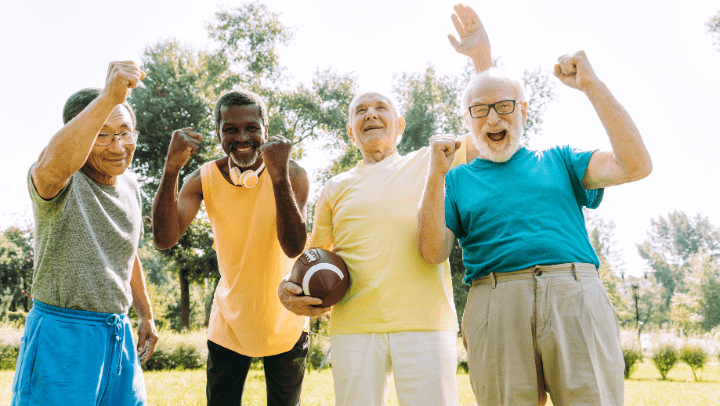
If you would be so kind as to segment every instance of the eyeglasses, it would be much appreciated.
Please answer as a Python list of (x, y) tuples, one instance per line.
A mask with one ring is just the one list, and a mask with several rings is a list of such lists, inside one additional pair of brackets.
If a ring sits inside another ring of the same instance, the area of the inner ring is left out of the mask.
[(487, 117), (489, 113), (491, 108), (495, 109), (496, 113), (499, 115), (504, 115), (513, 113), (517, 102), (514, 100), (505, 100), (490, 104), (480, 104), (469, 107), (468, 109), (472, 118), (482, 118)]
[(130, 144), (135, 144), (139, 134), (137, 131), (130, 131), (132, 132), (112, 133), (106, 133), (100, 132), (97, 136), (95, 141), (95, 145), (100, 146), (107, 146), (111, 144), (114, 140), (116, 136), (119, 138), (121, 145)]

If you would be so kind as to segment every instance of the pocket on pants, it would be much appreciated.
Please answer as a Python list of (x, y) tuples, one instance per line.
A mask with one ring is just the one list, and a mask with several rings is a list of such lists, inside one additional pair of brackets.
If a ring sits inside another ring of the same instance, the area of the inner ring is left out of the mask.
[(598, 278), (590, 278), (582, 281), (583, 287), (584, 304), (596, 328), (602, 331), (612, 332), (615, 336), (619, 338), (619, 324), (617, 318), (617, 314), (608, 296), (602, 281)]
[(464, 346), (469, 353), (472, 349), (467, 347), (469, 343), (473, 343), (474, 348), (480, 346), (483, 339), (487, 334), (488, 321), (491, 293), (490, 285), (480, 285), (470, 288), (465, 307), (462, 320), (462, 333)]

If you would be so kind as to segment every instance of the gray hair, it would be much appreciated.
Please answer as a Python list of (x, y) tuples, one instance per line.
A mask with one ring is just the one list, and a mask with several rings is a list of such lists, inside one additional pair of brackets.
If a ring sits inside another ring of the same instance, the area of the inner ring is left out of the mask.
[(516, 91), (517, 97), (517, 101), (526, 103), (527, 99), (525, 93), (524, 88), (520, 81), (508, 74), (506, 72), (496, 68), (491, 68), (473, 76), (462, 94), (461, 105), (463, 114), (467, 111), (469, 104), (470, 92), (480, 86), (482, 82), (488, 79), (495, 79), (506, 83), (513, 87)]
[(398, 110), (397, 111), (396, 105), (392, 98), (378, 92), (370, 90), (363, 90), (356, 94), (349, 104), (348, 109), (349, 114), (348, 118), (352, 118), (353, 114), (353, 107), (357, 101), (357, 100), (366, 95), (371, 94), (377, 94), (383, 98), (387, 101), (396, 117), (401, 117)]
[[(100, 95), (101, 89), (97, 88), (84, 88), (70, 96), (64, 105), (63, 114), (63, 124), (66, 124), (74, 118), (94, 100)], [(128, 102), (126, 101), (120, 104), (125, 107), (131, 116), (133, 127), (137, 126), (136, 118), (134, 111)]]

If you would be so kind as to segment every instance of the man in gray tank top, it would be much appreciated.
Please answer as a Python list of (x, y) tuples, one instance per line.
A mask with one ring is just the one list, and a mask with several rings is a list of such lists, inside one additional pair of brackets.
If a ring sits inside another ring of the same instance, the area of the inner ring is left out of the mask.
[[(135, 114), (126, 100), (128, 93), (146, 75), (131, 61), (110, 63), (104, 89), (82, 89), (67, 100), (63, 114), (64, 127), (53, 137), (30, 169), (27, 179), (36, 224), (33, 287), (34, 306), (27, 319), (13, 384), (13, 405), (50, 405), (73, 404), (114, 405), (146, 405), (145, 387), (140, 364), (150, 357), (158, 339), (137, 249), (143, 232), (140, 191), (137, 181), (126, 172), (132, 160), (137, 138)], [(131, 325), (126, 313), (132, 304), (138, 316), (138, 347), (134, 348)]]

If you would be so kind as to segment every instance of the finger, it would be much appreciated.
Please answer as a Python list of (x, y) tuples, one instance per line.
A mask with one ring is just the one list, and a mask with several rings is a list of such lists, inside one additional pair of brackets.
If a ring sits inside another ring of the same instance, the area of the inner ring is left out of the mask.
[(460, 4), (458, 8), (459, 8), (458, 15), (459, 18), (466, 30), (472, 23), (472, 21), (466, 7)]
[(459, 47), (460, 47), (460, 43), (453, 35), (450, 34), (449, 33), (448, 38), (452, 46), (456, 49)]
[(294, 295), (300, 295), (303, 293), (303, 289), (299, 286), (298, 285), (288, 281), (283, 287), (283, 290)]
[(310, 317), (312, 317), (320, 315), (329, 311), (333, 308), (331, 307), (313, 307), (310, 312)]
[(562, 79), (565, 75), (562, 74), (560, 65), (559, 64), (555, 64), (553, 74), (558, 78), (562, 80)]
[(564, 60), (562, 64), (561, 64), (563, 68), (564, 73), (568, 74), (569, 75), (573, 74), (577, 72), (576, 65), (576, 59), (571, 57)]
[(456, 14), (452, 14), (451, 18), (454, 26), (457, 32), (461, 39), (464, 36), (465, 32), (461, 22)]

